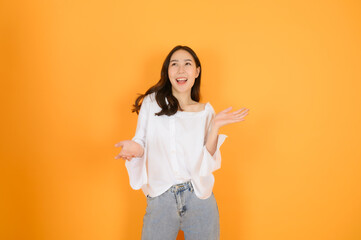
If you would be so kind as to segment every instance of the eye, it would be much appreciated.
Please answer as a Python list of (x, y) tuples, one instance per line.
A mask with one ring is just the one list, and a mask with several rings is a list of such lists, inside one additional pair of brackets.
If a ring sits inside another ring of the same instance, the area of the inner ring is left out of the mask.
[(188, 62), (184, 65), (192, 65), (190, 64), (192, 63)]
[(177, 63), (172, 63), (171, 66), (175, 66), (176, 64)]

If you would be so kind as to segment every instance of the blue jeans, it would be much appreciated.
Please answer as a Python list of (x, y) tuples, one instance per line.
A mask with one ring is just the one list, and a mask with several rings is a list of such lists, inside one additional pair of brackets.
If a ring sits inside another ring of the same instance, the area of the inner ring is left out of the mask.
[(219, 240), (220, 236), (219, 218), (218, 207), (213, 193), (208, 199), (199, 199), (195, 194), (191, 182), (186, 182), (186, 183), (174, 185), (161, 195), (153, 198), (147, 196), (147, 204), (146, 213), (143, 219), (142, 240), (175, 240), (179, 230), (183, 231), (186, 240)]

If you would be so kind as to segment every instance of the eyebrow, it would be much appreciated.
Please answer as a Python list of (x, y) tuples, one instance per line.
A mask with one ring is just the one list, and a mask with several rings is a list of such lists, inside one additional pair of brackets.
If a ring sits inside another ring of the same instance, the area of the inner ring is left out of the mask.
[[(170, 62), (178, 62), (178, 60), (174, 59), (175, 60), (170, 60)], [(190, 59), (186, 59), (183, 61), (193, 61)]]

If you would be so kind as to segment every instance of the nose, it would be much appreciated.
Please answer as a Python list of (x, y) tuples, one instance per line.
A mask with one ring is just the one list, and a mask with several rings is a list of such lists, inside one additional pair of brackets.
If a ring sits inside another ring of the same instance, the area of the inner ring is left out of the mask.
[(178, 73), (183, 73), (184, 72), (184, 68), (181, 64), (178, 69)]

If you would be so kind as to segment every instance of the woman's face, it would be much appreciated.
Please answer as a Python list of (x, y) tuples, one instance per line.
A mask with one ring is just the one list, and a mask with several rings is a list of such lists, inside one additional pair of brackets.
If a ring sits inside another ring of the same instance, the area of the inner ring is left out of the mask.
[(172, 85), (172, 92), (175, 93), (187, 93), (187, 92), (191, 93), (191, 89), (194, 84), (195, 80), (198, 76), (200, 71), (200, 67), (196, 67), (196, 64), (191, 54), (185, 50), (180, 49), (173, 53), (171, 57), (168, 69), (168, 74), (170, 81)]

